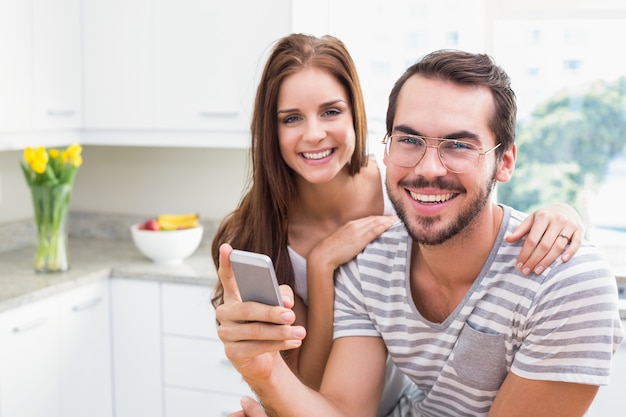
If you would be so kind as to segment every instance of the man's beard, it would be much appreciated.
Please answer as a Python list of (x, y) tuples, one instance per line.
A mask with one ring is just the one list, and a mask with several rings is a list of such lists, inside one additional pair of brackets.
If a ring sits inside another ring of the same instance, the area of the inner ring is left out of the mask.
[[(396, 199), (392, 196), (387, 187), (389, 197), (395, 209), (398, 216), (402, 221), (412, 239), (421, 244), (428, 245), (439, 245), (451, 239), (469, 226), (491, 199), (491, 194), (496, 182), (493, 174), (490, 181), (481, 188), (479, 194), (466, 205), (457, 215), (456, 219), (449, 225), (443, 229), (436, 231), (433, 229), (440, 220), (440, 216), (428, 217), (411, 217), (412, 213), (402, 207), (400, 198)], [(460, 187), (449, 184), (444, 184), (443, 180), (438, 179), (432, 182), (427, 182), (422, 177), (411, 184), (400, 182), (398, 186), (409, 186), (415, 188), (425, 188), (432, 187), (451, 190), (458, 190)]]

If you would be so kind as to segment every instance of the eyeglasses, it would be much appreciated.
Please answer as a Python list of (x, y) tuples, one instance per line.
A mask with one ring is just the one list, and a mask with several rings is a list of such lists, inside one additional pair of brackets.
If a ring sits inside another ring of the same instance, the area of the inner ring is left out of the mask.
[[(402, 134), (386, 135), (382, 142), (385, 146), (385, 151), (390, 161), (396, 165), (407, 168), (416, 166), (422, 159), (425, 154), (428, 147), (436, 148), (439, 159), (443, 166), (449, 171), (455, 173), (464, 173), (474, 169), (480, 157), (493, 151), (501, 145), (501, 143), (484, 152), (473, 143), (460, 140), (452, 139), (433, 138), (415, 135)], [(428, 145), (426, 141), (439, 141), (437, 145)]]

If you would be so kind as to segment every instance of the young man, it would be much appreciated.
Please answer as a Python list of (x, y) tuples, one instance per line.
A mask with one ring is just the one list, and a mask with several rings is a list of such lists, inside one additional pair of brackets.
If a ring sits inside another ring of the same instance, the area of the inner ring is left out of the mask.
[(403, 415), (426, 416), (583, 416), (601, 385), (608, 383), (611, 358), (624, 337), (617, 309), (616, 281), (606, 260), (586, 242), (566, 265), (558, 260), (540, 274), (525, 276), (514, 267), (522, 243), (508, 243), (504, 238), (522, 221), (524, 214), (492, 202), (491, 195), (496, 181), (508, 181), (513, 172), (517, 151), (514, 141), (516, 104), (508, 76), (487, 56), (455, 51), (440, 51), (431, 54), (407, 70), (391, 91), (388, 113), (385, 160), (388, 192), (401, 221), (367, 246), (355, 260), (341, 267), (336, 275), (335, 338), (319, 394), (305, 387), (290, 371), (278, 351), (299, 346), (305, 332), (300, 326), (290, 326), (294, 318), (290, 309), (238, 302), (238, 292), (227, 260), (228, 246), (222, 247), (220, 262), (225, 292), (225, 305), (218, 307), (219, 332), (227, 354), (273, 416), (374, 416), (382, 388), (387, 354), (417, 385), (415, 396), (407, 398)]

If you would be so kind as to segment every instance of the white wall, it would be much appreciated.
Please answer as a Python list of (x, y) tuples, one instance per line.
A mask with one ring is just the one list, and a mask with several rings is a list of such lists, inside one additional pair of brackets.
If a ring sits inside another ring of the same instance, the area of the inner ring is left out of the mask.
[[(86, 146), (83, 151), (84, 164), (78, 172), (70, 206), (70, 210), (98, 213), (154, 215), (165, 212), (198, 212), (203, 219), (219, 220), (234, 208), (240, 198), (247, 176), (247, 150), (163, 148)], [(22, 156), (21, 150), (0, 152), (0, 223), (32, 218), (32, 206), (29, 192), (18, 163)]]

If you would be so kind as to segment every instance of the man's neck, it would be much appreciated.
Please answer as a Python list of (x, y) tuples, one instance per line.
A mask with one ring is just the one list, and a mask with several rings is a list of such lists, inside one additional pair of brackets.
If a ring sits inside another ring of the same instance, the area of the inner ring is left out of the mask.
[(414, 242), (411, 253), (411, 290), (415, 304), (425, 318), (435, 322), (441, 322), (453, 311), (475, 281), (489, 256), (498, 234), (503, 216), (503, 209), (495, 204), (489, 204), (463, 231), (451, 239), (439, 245), (424, 245)]

